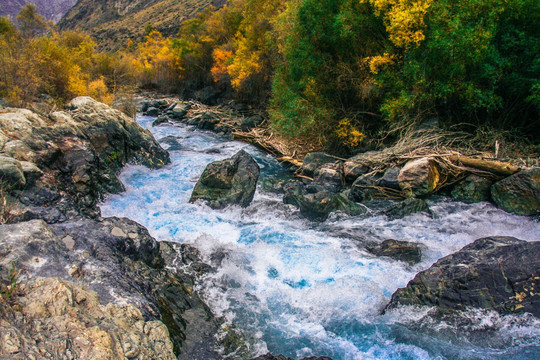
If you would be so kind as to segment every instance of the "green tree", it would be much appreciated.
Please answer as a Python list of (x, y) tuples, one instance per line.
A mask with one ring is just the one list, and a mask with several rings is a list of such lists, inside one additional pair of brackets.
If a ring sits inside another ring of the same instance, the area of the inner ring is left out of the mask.
[(271, 110), (274, 126), (286, 134), (318, 138), (323, 142), (328, 141), (327, 135), (335, 132), (344, 118), (349, 118), (354, 126), (365, 126), (379, 119), (372, 114), (378, 103), (378, 96), (369, 65), (369, 59), (384, 52), (388, 42), (383, 22), (375, 15), (371, 6), (368, 2), (352, 0), (302, 0), (291, 4), (282, 19), (289, 26), (283, 26), (285, 43), (282, 52), (283, 60), (274, 77)]

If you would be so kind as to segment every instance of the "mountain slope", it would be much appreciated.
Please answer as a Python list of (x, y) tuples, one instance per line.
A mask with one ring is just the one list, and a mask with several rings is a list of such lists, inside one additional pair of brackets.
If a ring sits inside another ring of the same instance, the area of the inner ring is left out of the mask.
[(39, 13), (43, 15), (47, 20), (51, 20), (57, 23), (62, 17), (78, 0), (2, 0), (0, 4), (0, 16), (5, 16), (15, 20), (18, 13), (28, 2), (36, 5)]
[(61, 30), (71, 30), (75, 29), (84, 30), (90, 33), (98, 40), (98, 44), (101, 49), (112, 50), (125, 46), (129, 40), (137, 41), (142, 39), (146, 27), (149, 23), (156, 29), (167, 35), (171, 35), (177, 32), (182, 21), (193, 17), (196, 13), (210, 5), (221, 6), (226, 0), (79, 0), (77, 4), (69, 11), (59, 23)]

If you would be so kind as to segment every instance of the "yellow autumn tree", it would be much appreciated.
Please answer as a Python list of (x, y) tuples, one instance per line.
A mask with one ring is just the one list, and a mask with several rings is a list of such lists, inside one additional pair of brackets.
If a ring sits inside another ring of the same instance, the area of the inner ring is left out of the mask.
[(403, 48), (408, 48), (414, 46), (418, 46), (425, 38), (425, 17), (434, 0), (363, 0), (371, 3), (378, 15), (384, 17), (386, 28), (388, 32), (390, 40), (397, 46)]
[(159, 31), (153, 29), (146, 37), (144, 42), (139, 44), (137, 51), (137, 57), (134, 64), (141, 70), (141, 82), (143, 87), (159, 87), (163, 89), (172, 89), (179, 80), (181, 70), (180, 59), (176, 56), (172, 50), (172, 40), (163, 36)]
[(241, 95), (248, 95), (248, 97), (260, 98), (265, 96), (269, 90), (278, 51), (276, 41), (275, 20), (286, 8), (286, 2), (278, 0), (238, 0), (239, 4), (243, 4), (243, 18), (233, 42), (234, 54), (227, 69), (231, 79), (231, 84), (234, 90)]
[(211, 73), (213, 78), (216, 83), (221, 84), (230, 81), (228, 67), (232, 58), (234, 54), (232, 50), (224, 48), (218, 48), (213, 50), (213, 58), (214, 64), (211, 69)]

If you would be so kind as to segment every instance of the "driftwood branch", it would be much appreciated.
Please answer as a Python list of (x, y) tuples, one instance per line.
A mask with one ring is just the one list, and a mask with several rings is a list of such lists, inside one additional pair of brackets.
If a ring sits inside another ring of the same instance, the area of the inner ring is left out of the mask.
[(501, 175), (509, 176), (514, 174), (519, 171), (519, 168), (508, 163), (497, 161), (479, 159), (466, 156), (456, 155), (449, 156), (449, 160), (455, 163), (468, 167)]

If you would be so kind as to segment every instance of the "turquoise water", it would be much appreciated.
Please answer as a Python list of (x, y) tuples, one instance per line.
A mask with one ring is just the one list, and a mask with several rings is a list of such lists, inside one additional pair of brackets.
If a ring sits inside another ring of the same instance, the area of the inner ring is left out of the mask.
[[(395, 290), (406, 285), (418, 272), (427, 268), (438, 259), (454, 252), (478, 238), (493, 235), (508, 235), (531, 241), (539, 240), (540, 224), (528, 218), (510, 215), (486, 203), (471, 205), (441, 200), (430, 203), (434, 218), (419, 214), (391, 222), (383, 216), (352, 217), (336, 214), (323, 223), (313, 223), (299, 217), (296, 209), (282, 203), (279, 196), (258, 189), (253, 202), (249, 208), (230, 207), (223, 210), (213, 210), (201, 203), (189, 204), (188, 200), (196, 182), (208, 162), (228, 158), (242, 148), (253, 155), (261, 167), (261, 178), (286, 177), (286, 172), (275, 159), (244, 143), (225, 141), (217, 135), (182, 125), (151, 128), (152, 118), (140, 116), (138, 120), (141, 126), (150, 129), (163, 146), (170, 151), (172, 164), (155, 171), (138, 166), (127, 166), (120, 175), (127, 192), (111, 196), (101, 206), (102, 216), (125, 216), (142, 223), (156, 239), (187, 243), (197, 247), (206, 261), (219, 269), (201, 279), (198, 288), (215, 314), (226, 318), (247, 335), (254, 355), (269, 351), (294, 357), (327, 355), (336, 360), (365, 359), (540, 359), (540, 321), (528, 316), (500, 316), (492, 312), (469, 311), (458, 321), (442, 322), (431, 317), (428, 308), (403, 307), (384, 315), (379, 315)], [(425, 246), (423, 262), (412, 267), (390, 259), (373, 257), (359, 246), (366, 241), (381, 241), (392, 238), (419, 242)]]

